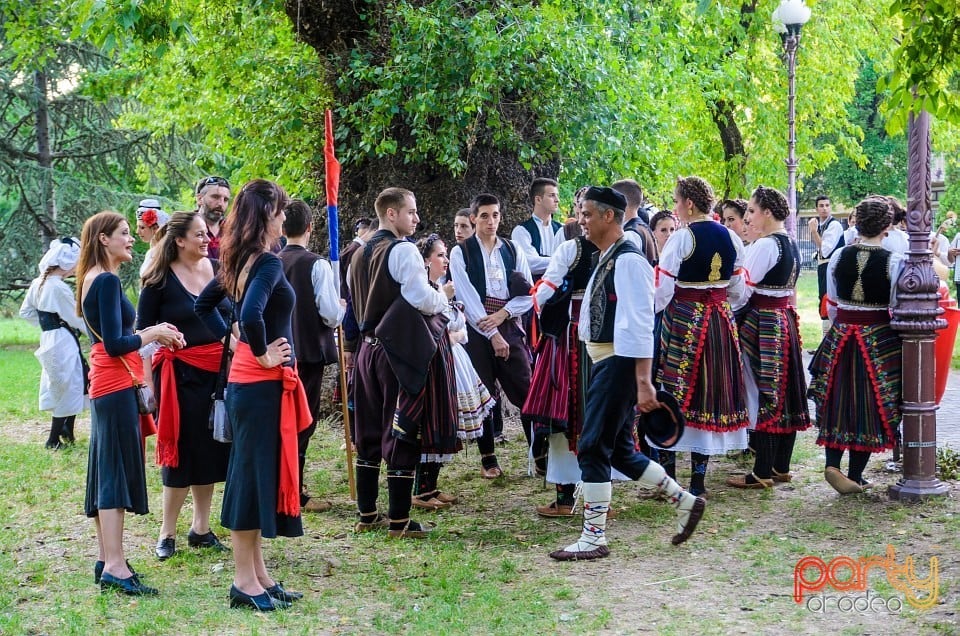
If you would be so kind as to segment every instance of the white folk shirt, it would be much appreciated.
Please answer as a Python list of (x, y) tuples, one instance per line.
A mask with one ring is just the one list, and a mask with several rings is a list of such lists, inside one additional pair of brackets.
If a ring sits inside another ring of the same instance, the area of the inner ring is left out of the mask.
[(676, 280), (676, 275), (682, 262), (693, 253), (695, 242), (692, 231), (685, 227), (677, 230), (665, 244), (658, 263), (659, 272), (655, 296), (655, 312), (663, 311), (672, 299), (676, 286), (703, 288), (727, 288), (727, 297), (732, 309), (737, 310), (745, 305), (744, 294), (745, 282), (741, 272), (744, 256), (744, 246), (740, 237), (727, 227), (736, 252), (736, 258), (733, 273), (729, 281), (718, 281), (714, 283), (700, 283), (689, 285)]
[(577, 239), (563, 241), (554, 252), (541, 279), (549, 284), (542, 284), (537, 287), (535, 298), (537, 307), (542, 307), (555, 293), (555, 289), (560, 287), (577, 255)]
[[(466, 317), (469, 325), (489, 339), (499, 332), (496, 328), (485, 331), (478, 328), (478, 322), (487, 316), (482, 300), (470, 281), (466, 269), (462, 248), (459, 244), (451, 250), (449, 267), (451, 276), (455, 286), (458, 300), (463, 303)], [(499, 236), (492, 251), (488, 251), (482, 242), (478, 240), (483, 255), (486, 284), (486, 293), (488, 297), (504, 300), (509, 299), (508, 276), (499, 250), (503, 243)], [(510, 298), (504, 307), (511, 319), (515, 319), (529, 311), (533, 305), (533, 298), (529, 295)], [(532, 287), (532, 277), (528, 263), (523, 250), (517, 249), (515, 268)]]
[(545, 256), (541, 256), (533, 246), (531, 235), (525, 227), (518, 225), (512, 230), (511, 238), (518, 250), (523, 252), (526, 257), (531, 274), (540, 275), (547, 269), (550, 257), (559, 245), (564, 241), (563, 227), (555, 232), (552, 228), (552, 223), (550, 219), (545, 223), (534, 215), (532, 217), (537, 224), (539, 230), (541, 249)]
[[(401, 287), (401, 296), (409, 303), (425, 315), (434, 315), (443, 312), (448, 305), (448, 299), (444, 293), (432, 287), (428, 281), (423, 259), (414, 243), (403, 240), (390, 251), (387, 265), (389, 274)], [(350, 268), (348, 268), (348, 287), (350, 279)]]
[(882, 247), (896, 254), (905, 255), (909, 248), (909, 235), (904, 231), (898, 228), (892, 227), (887, 231), (887, 235), (881, 242)]
[[(743, 275), (746, 282), (743, 293), (742, 300), (743, 305), (747, 304), (753, 293), (771, 297), (790, 297), (795, 289), (759, 289), (755, 287), (778, 262), (780, 257), (779, 242), (771, 236), (767, 236), (751, 243), (746, 251), (743, 268)], [(784, 254), (783, 258), (791, 258), (790, 254)]]
[(320, 258), (314, 264), (311, 271), (311, 279), (314, 292), (315, 305), (319, 315), (326, 326), (332, 328), (338, 327), (344, 316), (345, 308), (340, 303), (340, 296), (334, 285), (334, 276), (331, 264), (324, 259)]
[(821, 246), (818, 253), (818, 258), (822, 260), (830, 258), (834, 252), (840, 240), (844, 235), (842, 224), (839, 220), (832, 216), (821, 223), (818, 219), (818, 230), (826, 225), (821, 236)]
[[(653, 330), (654, 318), (653, 269), (642, 254), (626, 253), (617, 258), (614, 273), (614, 285), (617, 297), (613, 342), (615, 355), (628, 358), (643, 359), (652, 358), (654, 349)], [(578, 334), (581, 341), (590, 343), (590, 299), (595, 277), (599, 267), (591, 275), (585, 291), (579, 319)], [(604, 263), (604, 258), (614, 246), (610, 246), (600, 254), (600, 263)]]

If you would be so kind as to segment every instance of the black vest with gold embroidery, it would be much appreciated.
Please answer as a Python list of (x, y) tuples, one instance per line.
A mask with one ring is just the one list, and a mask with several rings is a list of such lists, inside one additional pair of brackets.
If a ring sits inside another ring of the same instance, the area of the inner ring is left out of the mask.
[(843, 248), (834, 271), (838, 299), (841, 303), (869, 308), (885, 308), (889, 306), (892, 281), (889, 275), (889, 264), (891, 252), (879, 246), (857, 244)]
[(776, 241), (779, 253), (777, 262), (756, 285), (756, 289), (765, 289), (778, 290), (795, 288), (800, 269), (801, 260), (798, 246), (788, 235), (781, 233), (775, 233), (768, 236)]
[(605, 257), (598, 264), (589, 299), (590, 307), (590, 342), (597, 343), (612, 343), (614, 336), (614, 326), (618, 299), (615, 284), (615, 267), (617, 259), (624, 254), (633, 253), (645, 257), (633, 243), (622, 238), (619, 244)]
[(728, 229), (714, 220), (691, 222), (687, 228), (693, 235), (694, 245), (693, 252), (683, 260), (678, 270), (676, 280), (690, 285), (716, 283), (729, 281), (735, 268), (737, 253)]

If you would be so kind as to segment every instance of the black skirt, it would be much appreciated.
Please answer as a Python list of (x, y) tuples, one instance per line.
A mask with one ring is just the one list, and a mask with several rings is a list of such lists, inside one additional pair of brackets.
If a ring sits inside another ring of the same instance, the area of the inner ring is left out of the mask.
[[(174, 488), (183, 488), (194, 485), (203, 485), (226, 481), (230, 445), (214, 441), (209, 424), (209, 415), (212, 404), (211, 397), (216, 385), (217, 372), (208, 372), (178, 360), (174, 364), (180, 415), (180, 430), (178, 444), (179, 465), (175, 468), (160, 467), (163, 486)], [(154, 375), (154, 387), (160, 387), (158, 366)], [(158, 390), (158, 399), (163, 400), (163, 395)]]
[(88, 452), (88, 464), (84, 510), (87, 517), (96, 517), (99, 510), (121, 509), (138, 514), (148, 514), (148, 506), (143, 447), (141, 439), (139, 416), (135, 393), (132, 387), (90, 400), (91, 420), (91, 433)]
[(272, 538), (279, 536), (294, 537), (303, 535), (302, 518), (277, 513), (279, 473), (279, 447), (280, 443), (279, 422), (282, 381), (264, 381), (253, 383), (229, 383), (225, 397), (228, 412), (233, 428), (233, 441), (229, 459), (220, 523), (225, 527), (237, 531), (259, 529), (263, 538)]

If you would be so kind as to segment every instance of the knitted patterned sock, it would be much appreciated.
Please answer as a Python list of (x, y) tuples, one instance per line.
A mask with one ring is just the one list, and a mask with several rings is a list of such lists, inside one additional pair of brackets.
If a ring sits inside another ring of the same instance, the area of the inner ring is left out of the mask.
[(580, 538), (574, 543), (563, 549), (568, 552), (589, 552), (601, 546), (606, 546), (605, 529), (612, 493), (612, 482), (594, 483), (585, 482), (582, 486), (584, 500), (583, 526)]

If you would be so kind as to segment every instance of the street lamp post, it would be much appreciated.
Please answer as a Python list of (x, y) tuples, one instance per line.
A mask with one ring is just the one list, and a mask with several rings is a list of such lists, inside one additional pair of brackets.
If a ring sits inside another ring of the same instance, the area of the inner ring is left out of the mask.
[(795, 126), (795, 90), (796, 56), (800, 41), (802, 27), (810, 19), (811, 9), (805, 5), (804, 0), (783, 0), (773, 13), (772, 18), (775, 28), (781, 36), (788, 73), (788, 156), (786, 162), (788, 177), (787, 200), (791, 212), (786, 224), (788, 233), (793, 239), (797, 240), (797, 211), (796, 174), (798, 163), (795, 152), (796, 141)]
[(930, 119), (927, 112), (910, 112), (908, 135), (907, 229), (910, 238), (907, 258), (897, 283), (898, 302), (890, 325), (902, 333), (902, 406), (903, 438), (902, 444), (903, 474), (898, 483), (888, 489), (889, 496), (895, 500), (912, 501), (946, 495), (950, 488), (936, 478), (937, 406), (935, 402), (935, 332), (945, 326), (938, 303), (938, 278), (933, 269), (929, 240), (932, 222), (931, 183)]

